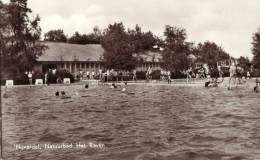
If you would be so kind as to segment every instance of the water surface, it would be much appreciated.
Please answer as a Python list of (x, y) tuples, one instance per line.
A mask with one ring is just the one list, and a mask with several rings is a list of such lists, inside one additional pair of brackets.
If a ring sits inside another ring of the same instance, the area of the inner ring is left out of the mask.
[[(69, 160), (73, 159), (78, 160), (173, 160), (240, 160), (244, 159), (253, 160), (260, 159), (260, 94), (254, 93), (247, 87), (239, 87), (229, 91), (223, 87), (206, 89), (202, 86), (164, 86), (134, 85), (128, 86), (126, 92), (121, 92), (121, 89), (112, 89), (107, 86), (91, 86), (88, 90), (79, 85), (65, 86), (19, 87), (2, 89), (3, 117), (4, 156), (5, 160)], [(46, 144), (79, 143), (84, 144), (92, 143), (97, 144), (104, 144), (105, 148), (85, 148), (59, 149), (15, 150), (14, 144), (26, 145), (37, 144), (42, 145)], [(55, 91), (63, 91), (72, 98), (64, 99), (55, 96)]]

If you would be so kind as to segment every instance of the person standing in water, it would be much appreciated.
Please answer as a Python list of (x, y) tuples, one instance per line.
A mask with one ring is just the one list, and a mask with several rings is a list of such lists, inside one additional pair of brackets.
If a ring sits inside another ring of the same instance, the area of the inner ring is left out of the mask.
[(219, 82), (217, 83), (222, 83), (224, 80), (224, 72), (222, 71), (221, 66), (217, 66), (218, 75), (218, 79), (219, 78), (223, 79)]
[(229, 80), (229, 84), (228, 89), (230, 89), (231, 80), (233, 80), (235, 84), (236, 85), (237, 85), (236, 80), (236, 68), (235, 63), (232, 63), (231, 67), (230, 65), (229, 74), (230, 72)]

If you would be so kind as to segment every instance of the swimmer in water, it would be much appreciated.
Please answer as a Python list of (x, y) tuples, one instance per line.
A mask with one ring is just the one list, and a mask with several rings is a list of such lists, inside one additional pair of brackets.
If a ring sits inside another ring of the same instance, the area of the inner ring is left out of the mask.
[(117, 86), (113, 83), (112, 82), (111, 88), (117, 88)]
[(61, 91), (61, 95), (64, 96), (66, 95), (65, 91)]
[[(65, 91), (61, 91), (61, 97), (62, 99), (66, 99), (71, 98), (70, 96), (66, 96), (66, 92)], [(78, 95), (78, 93), (75, 94)]]
[(58, 96), (59, 96), (59, 91), (56, 91), (55, 95)]

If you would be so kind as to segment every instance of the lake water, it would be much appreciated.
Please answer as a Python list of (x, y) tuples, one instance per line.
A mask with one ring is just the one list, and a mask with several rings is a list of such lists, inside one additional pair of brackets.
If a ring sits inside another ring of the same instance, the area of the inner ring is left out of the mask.
[[(145, 85), (128, 85), (125, 93), (118, 89), (112, 89), (108, 86), (92, 86), (88, 89), (83, 88), (83, 85), (73, 85), (69, 86), (27, 87), (2, 88), (3, 124), (3, 150), (5, 160), (114, 160), (213, 160), (255, 160), (260, 159), (260, 94), (252, 92), (252, 86), (241, 86), (229, 91), (224, 87), (214, 88), (205, 88), (201, 85), (187, 86)], [(63, 91), (72, 98), (64, 99), (55, 96), (55, 91)], [(72, 144), (72, 148), (47, 148), (47, 145), (68, 145)], [(38, 146), (39, 148), (21, 150), (16, 146)], [(81, 147), (75, 146), (80, 143)]]

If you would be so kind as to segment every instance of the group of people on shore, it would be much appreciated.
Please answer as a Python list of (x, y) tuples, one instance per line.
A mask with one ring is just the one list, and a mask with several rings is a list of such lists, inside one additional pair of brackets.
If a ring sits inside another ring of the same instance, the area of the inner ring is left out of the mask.
[[(218, 86), (218, 84), (223, 82), (224, 80), (224, 72), (221, 67), (222, 66), (209, 66), (205, 64), (204, 65), (200, 65), (202, 66), (194, 72), (195, 71), (191, 68), (190, 68), (186, 71), (187, 77), (187, 82), (191, 80), (193, 78), (197, 80), (202, 79), (207, 79), (207, 81), (205, 83), (205, 87), (214, 87)], [(241, 84), (243, 84), (247, 81), (245, 80), (250, 78), (250, 74), (248, 70), (246, 73), (245, 69), (240, 66), (239, 65), (239, 64), (232, 63), (230, 66), (228, 71), (229, 73), (228, 89), (230, 89), (232, 82), (236, 85)]]
[(103, 82), (114, 81), (122, 81), (126, 79), (132, 80), (128, 78), (131, 77), (133, 78), (131, 79), (137, 81), (136, 74), (136, 70), (131, 71), (133, 72), (125, 71), (117, 71), (113, 69), (109, 69), (105, 70), (100, 69), (97, 71), (93, 71), (95, 70), (89, 71), (78, 71), (80, 72), (76, 74), (76, 78), (80, 80), (80, 81), (85, 80), (99, 80)]
[[(99, 69), (98, 72), (93, 71), (80, 71), (78, 75), (80, 80), (86, 79), (88, 80), (92, 79), (96, 79), (101, 82), (118, 81), (126, 81), (130, 80), (137, 81), (137, 71), (133, 70), (132, 72), (126, 71), (116, 71), (112, 69), (104, 71), (101, 69)], [(224, 73), (222, 70), (221, 66), (214, 67), (203, 64), (195, 73), (192, 68), (186, 69), (187, 78), (187, 82), (189, 82), (191, 78), (200, 79), (208, 79), (205, 83), (205, 87), (216, 87), (220, 83), (224, 82)], [(246, 79), (250, 78), (250, 73), (245, 71), (241, 66), (232, 63), (229, 68), (229, 72), (228, 89), (230, 89), (232, 84), (236, 86), (239, 84), (245, 83)], [(160, 72), (160, 81), (166, 81), (170, 84), (172, 80), (171, 77), (171, 73), (169, 70), (165, 70), (161, 69)], [(149, 82), (152, 78), (153, 68), (149, 67), (145, 73), (146, 81)], [(45, 73), (44, 78), (44, 83), (48, 85), (48, 73), (56, 74), (56, 69), (52, 70), (51, 69)], [(34, 72), (30, 71), (25, 73), (28, 78), (29, 84), (32, 85), (33, 81), (33, 76)], [(256, 86), (253, 90), (257, 92), (259, 89), (260, 80), (256, 79)], [(63, 81), (59, 76), (57, 79), (57, 83), (63, 83)]]
[(77, 73), (76, 74), (76, 78), (80, 80), (92, 80), (97, 79), (101, 76), (102, 72), (102, 71), (100, 68), (98, 71), (94, 70), (81, 70)]

